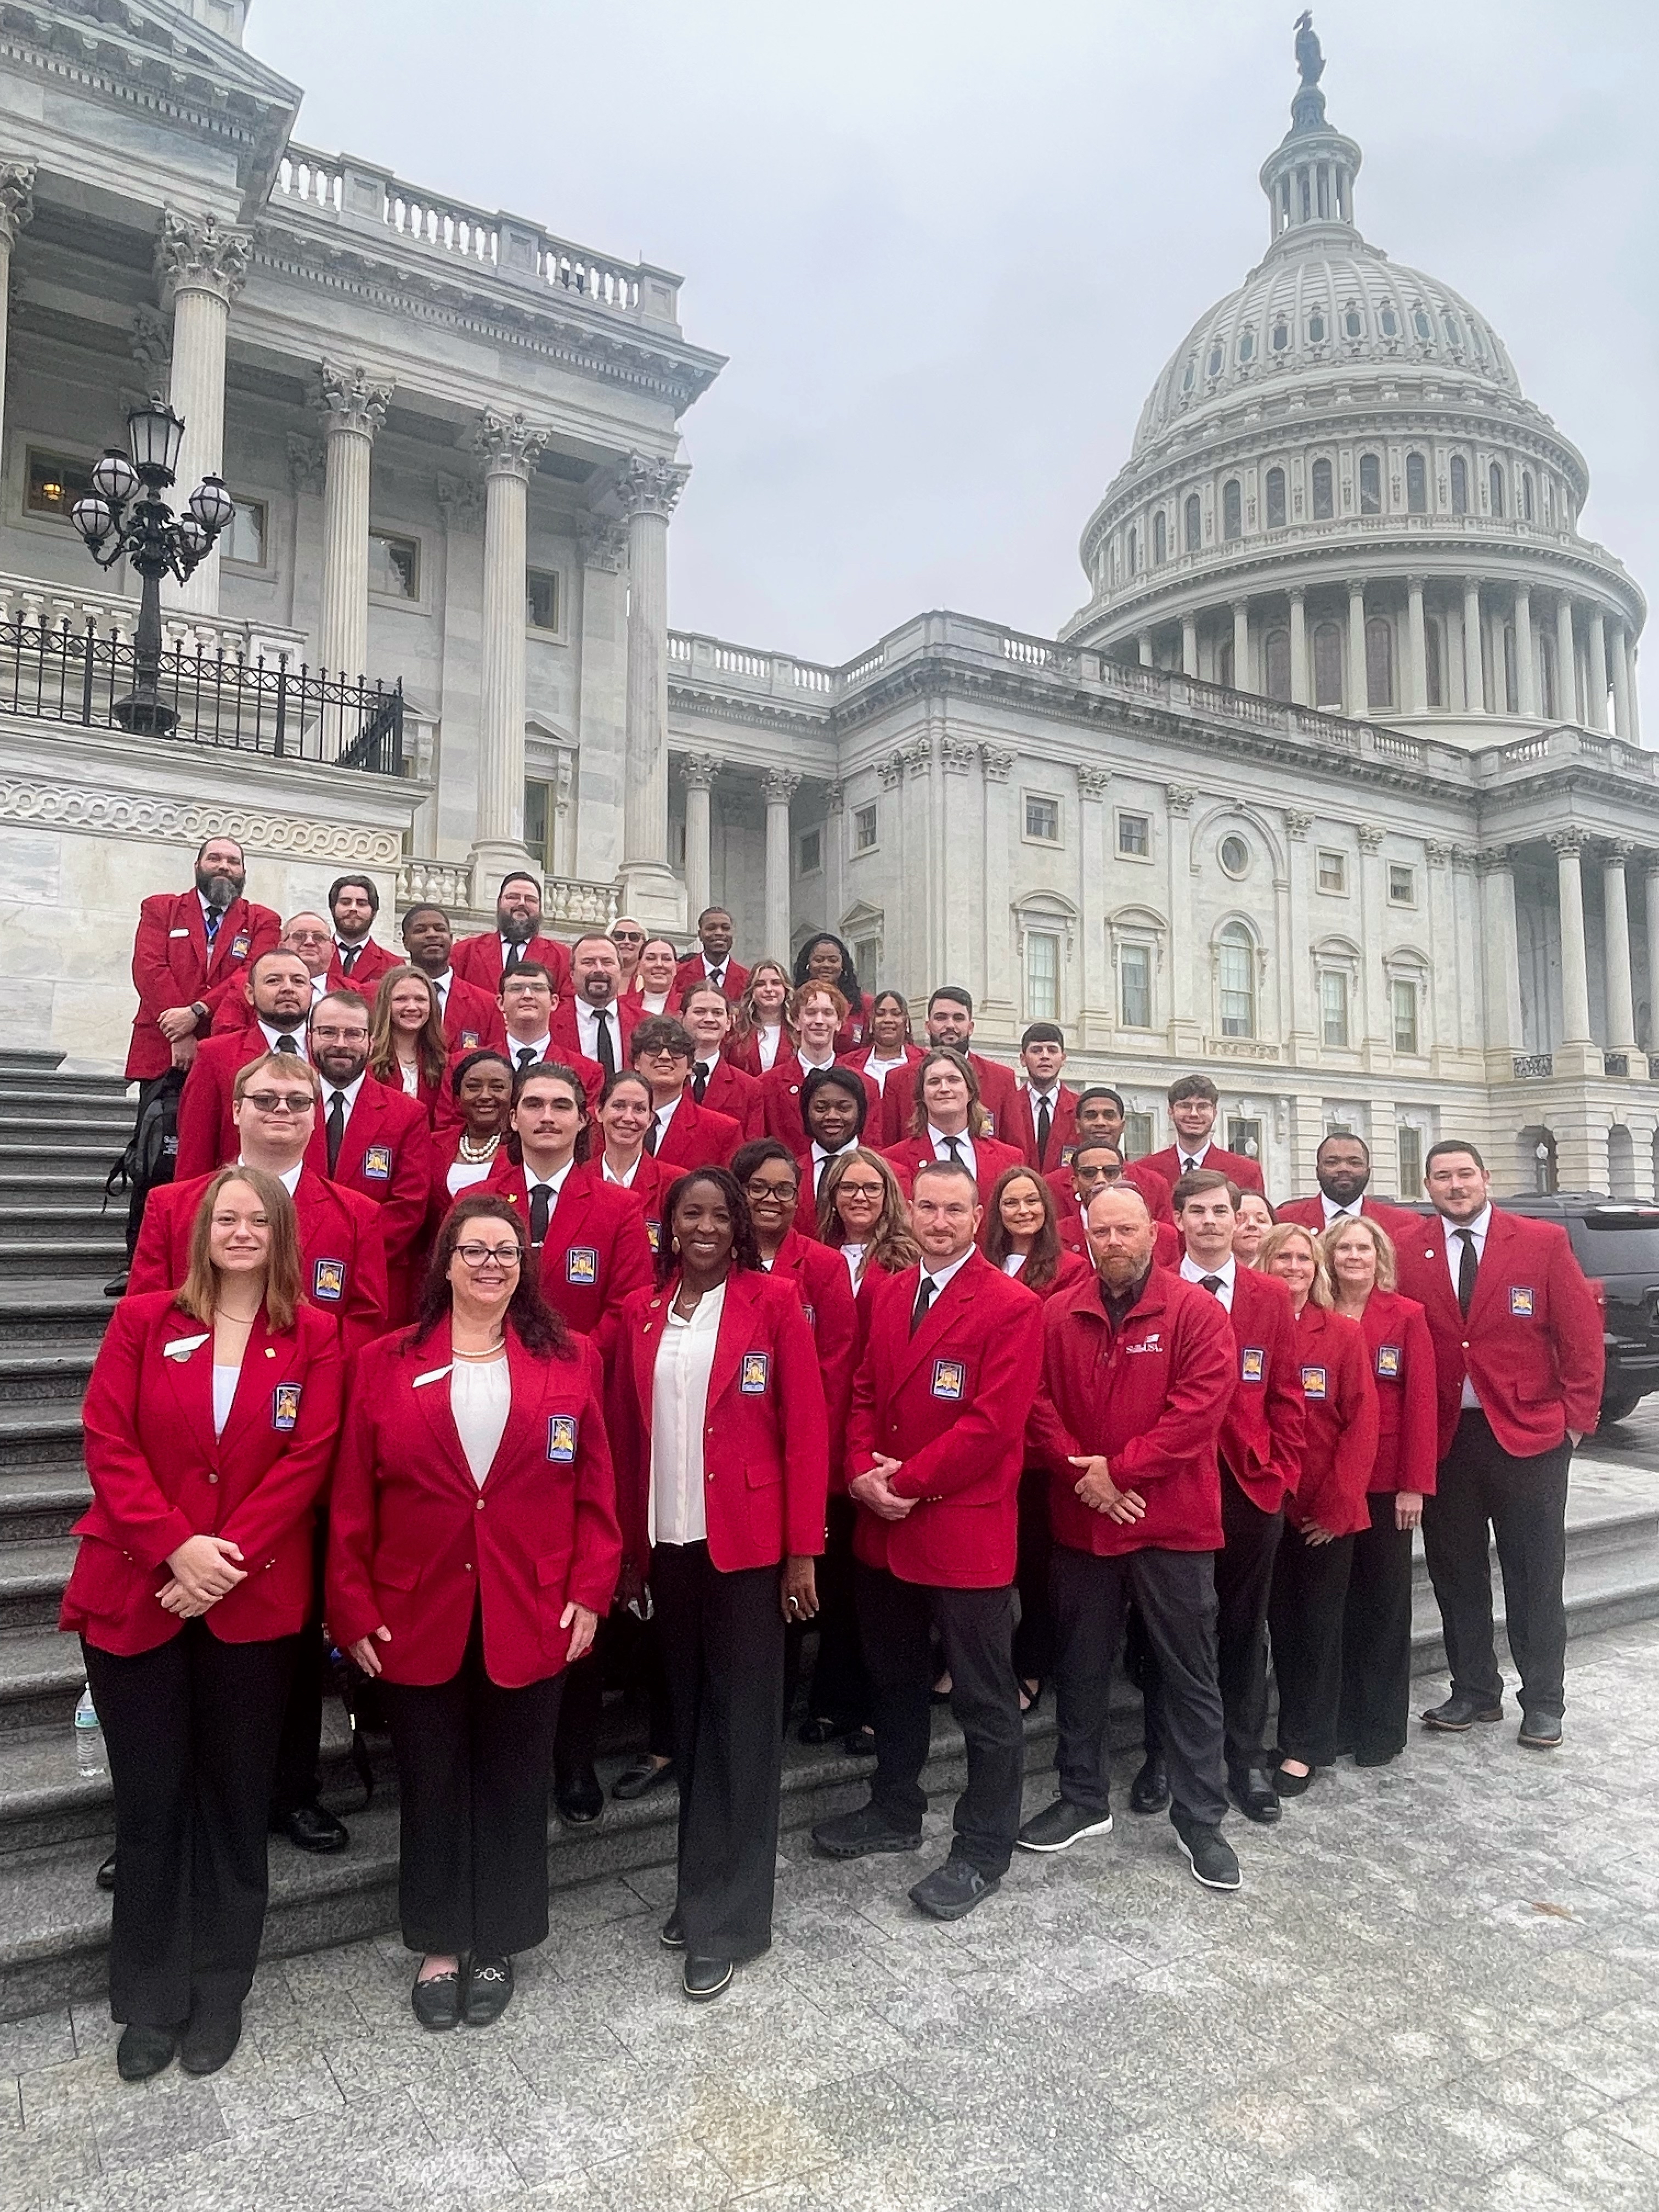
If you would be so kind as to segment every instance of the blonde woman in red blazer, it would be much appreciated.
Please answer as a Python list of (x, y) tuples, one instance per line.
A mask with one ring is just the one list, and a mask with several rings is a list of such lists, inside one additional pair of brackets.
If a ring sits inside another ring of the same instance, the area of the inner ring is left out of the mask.
[(399, 1913), (405, 1947), (423, 1955), (411, 2000), (422, 2026), (486, 2025), (501, 2016), (514, 1990), (511, 1956), (547, 1936), (549, 1765), (564, 1668), (585, 1653), (614, 1592), (621, 1555), (599, 1356), (588, 1340), (569, 1333), (534, 1289), (524, 1221), (499, 1195), (465, 1195), (443, 1222), (416, 1324), (371, 1346), (358, 1362), (331, 1509), (326, 1612), (337, 1639), (380, 1685), (398, 1768), (400, 1798)]
[(311, 1597), (313, 1504), (331, 1470), (340, 1417), (342, 1364), (334, 1319), (302, 1303), (299, 1232), (293, 1202), (275, 1176), (238, 1167), (210, 1178), (196, 1206), (181, 1287), (129, 1295), (114, 1309), (82, 1412), (93, 1503), (75, 1529), (81, 1540), (59, 1626), (79, 1633), (114, 1781), (119, 1859), (110, 1945), (111, 2010), (124, 2026), (117, 2066), (129, 2081), (159, 2073), (179, 2051), (187, 2071), (211, 2073), (234, 2051), (267, 1903), (266, 1826), (289, 1686)]
[(1358, 1323), (1334, 1311), (1328, 1271), (1314, 1232), (1299, 1224), (1279, 1224), (1262, 1242), (1261, 1271), (1285, 1283), (1294, 1312), (1304, 1423), (1296, 1491), (1285, 1498), (1285, 1527), (1274, 1557), (1268, 1623), (1279, 1703), (1275, 1790), (1280, 1798), (1304, 1794), (1320, 1767), (1335, 1761), (1341, 1683), (1344, 1609), (1355, 1535), (1370, 1524), (1368, 1487), (1376, 1456), (1380, 1416), (1364, 1334)]
[(681, 1178), (669, 1191), (657, 1283), (626, 1301), (618, 1343), (613, 1425), (627, 1551), (635, 1575), (648, 1574), (669, 1680), (681, 1804), (676, 1905), (661, 1933), (665, 1947), (685, 1952), (682, 1983), (689, 1997), (711, 1999), (730, 1984), (734, 1967), (769, 1946), (779, 1816), (786, 1624), (817, 1613), (814, 1559), (823, 1549), (828, 1468), (828, 1428), (815, 1346), (794, 1281), (764, 1273), (744, 1194), (725, 1169), (699, 1169)]

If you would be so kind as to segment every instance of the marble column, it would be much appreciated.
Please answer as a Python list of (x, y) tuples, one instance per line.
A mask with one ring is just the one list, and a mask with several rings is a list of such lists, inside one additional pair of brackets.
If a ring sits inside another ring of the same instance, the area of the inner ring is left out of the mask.
[(1474, 864), (1480, 878), (1483, 927), (1480, 934), (1484, 955), (1485, 1036), (1488, 1080), (1506, 1082), (1514, 1079), (1513, 1056), (1520, 1051), (1523, 1042), (1514, 878), (1510, 849), (1501, 846), (1476, 854)]
[(1304, 588), (1295, 586), (1289, 592), (1291, 674), (1291, 700), (1295, 703), (1307, 707), (1312, 701), (1312, 686), (1309, 658)]
[(361, 367), (325, 362), (320, 366), (311, 395), (325, 428), (324, 544), (319, 664), (328, 673), (353, 682), (367, 673), (368, 647), (368, 537), (373, 440), (384, 420), (394, 386)]
[(19, 234), (33, 219), (36, 165), (31, 161), (0, 161), (0, 442), (3, 440), (4, 393), (12, 255)]
[(1232, 601), (1231, 610), (1233, 638), (1233, 689), (1246, 693), (1253, 689), (1250, 664), (1250, 643), (1248, 602), (1243, 599)]
[(1550, 833), (1549, 842), (1556, 853), (1560, 933), (1563, 1042), (1566, 1047), (1586, 1047), (1592, 1043), (1586, 939), (1583, 899), (1581, 857), (1584, 835), (1575, 827)]
[(1085, 1048), (1106, 1048), (1115, 1024), (1106, 916), (1109, 878), (1109, 770), (1081, 767), (1077, 770), (1080, 817), (1079, 865), (1075, 882), (1082, 936), (1081, 1042)]
[(1197, 622), (1195, 615), (1189, 614), (1183, 617), (1182, 625), (1182, 669), (1184, 675), (1195, 678), (1199, 673), (1199, 654)]
[(1614, 840), (1607, 846), (1601, 863), (1605, 940), (1607, 1049), (1614, 1052), (1633, 1053), (1637, 1046), (1626, 884), (1626, 862), (1634, 848), (1629, 841)]
[(650, 927), (682, 928), (684, 892), (669, 866), (667, 854), (667, 538), (669, 520), (690, 473), (686, 468), (659, 458), (633, 453), (623, 464), (617, 494), (628, 524), (630, 590), (628, 624), (623, 894), (629, 908)]
[(1588, 629), (1586, 695), (1584, 702), (1585, 719), (1589, 729), (1600, 732), (1607, 729), (1607, 697), (1608, 690), (1606, 622), (1601, 608), (1593, 608), (1590, 614)]
[[(212, 216), (199, 216), (164, 208), (155, 257), (162, 305), (173, 308), (173, 324), (169, 397), (172, 406), (185, 424), (176, 477), (181, 503), (205, 475), (222, 475), (226, 342), (230, 302), (246, 282), (252, 232), (228, 226)], [(167, 592), (173, 606), (195, 613), (217, 613), (220, 556), (216, 549), (202, 562), (187, 582)]]
[(790, 967), (793, 962), (791, 886), (792, 839), (790, 805), (801, 778), (790, 771), (770, 770), (762, 777), (765, 806), (765, 853), (764, 869), (765, 955)]
[(689, 754), (682, 757), (681, 767), (685, 794), (686, 849), (685, 870), (689, 922), (693, 924), (712, 900), (711, 803), (712, 785), (721, 764), (713, 755)]
[(1532, 629), (1529, 586), (1523, 585), (1515, 587), (1513, 610), (1516, 666), (1516, 710), (1522, 717), (1533, 718), (1540, 713), (1536, 678), (1536, 664)]
[(1649, 1000), (1648, 1034), (1646, 1048), (1650, 1065), (1659, 1061), (1659, 853), (1647, 855), (1644, 881), (1644, 913), (1648, 967)]
[(1407, 691), (1408, 712), (1420, 715), (1427, 712), (1427, 647), (1424, 600), (1425, 581), (1420, 576), (1407, 579), (1408, 606), (1408, 649)]
[(1571, 599), (1565, 593), (1558, 596), (1555, 606), (1555, 628), (1557, 676), (1556, 720), (1573, 724), (1578, 720), (1576, 649)]
[(1634, 691), (1629, 647), (1629, 632), (1622, 621), (1615, 621), (1612, 627), (1612, 684), (1614, 726), (1618, 736), (1626, 742), (1635, 742), (1632, 729), (1632, 708)]
[(1366, 670), (1364, 586), (1362, 580), (1348, 581), (1347, 660), (1347, 696), (1345, 712), (1350, 718), (1363, 719), (1369, 712), (1369, 697)]
[(493, 890), (495, 877), (528, 860), (523, 838), (525, 757), (526, 636), (525, 582), (529, 478), (547, 442), (549, 431), (519, 415), (489, 411), (484, 413), (471, 440), (484, 461), (484, 544), (480, 648), (477, 806), (472, 853), (478, 896)]
[(1487, 712), (1483, 670), (1480, 592), (1478, 580), (1466, 578), (1462, 589), (1463, 611), (1462, 635), (1465, 711), (1472, 714)]

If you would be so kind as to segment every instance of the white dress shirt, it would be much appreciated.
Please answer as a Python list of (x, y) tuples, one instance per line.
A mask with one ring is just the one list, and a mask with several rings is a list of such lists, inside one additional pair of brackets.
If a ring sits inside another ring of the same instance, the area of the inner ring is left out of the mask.
[(618, 1176), (610, 1168), (608, 1158), (601, 1155), (601, 1181), (631, 1189), (639, 1170), (640, 1161), (644, 1156), (642, 1152), (624, 1174)]
[(846, 1243), (839, 1249), (847, 1264), (853, 1289), (856, 1292), (860, 1285), (860, 1272), (867, 1248), (866, 1244)]
[(1336, 1219), (1357, 1219), (1362, 1218), (1364, 1194), (1349, 1206), (1339, 1206), (1322, 1191), (1320, 1196), (1324, 1226), (1328, 1228)]
[[(302, 1028), (291, 1032), (281, 1030), (265, 1022), (263, 1018), (258, 1018), (258, 1025), (265, 1040), (266, 1051), (274, 1053), (279, 1049), (278, 1038), (289, 1035), (301, 1059), (308, 1059), (307, 1039)], [(313, 1004), (319, 994), (315, 991), (315, 979), (313, 979)]]
[(759, 1066), (763, 1073), (769, 1072), (777, 1059), (781, 1048), (783, 1032), (781, 1024), (769, 1028), (762, 1026), (755, 1031)]
[[(969, 1173), (977, 1177), (977, 1162), (972, 1137), (965, 1128), (955, 1139), (958, 1157)], [(951, 1146), (952, 1140), (929, 1122), (925, 1132), (937, 1160), (948, 1162), (951, 1159)]]
[(803, 1082), (808, 1074), (837, 1065), (833, 1052), (829, 1058), (820, 1061), (810, 1060), (798, 1051)]
[(1212, 1141), (1207, 1137), (1200, 1147), (1190, 1148), (1184, 1141), (1178, 1139), (1175, 1147), (1180, 1173), (1189, 1172), (1187, 1164), (1190, 1161), (1191, 1170), (1196, 1170), (1203, 1167)]
[(580, 1049), (586, 1058), (602, 1063), (602, 1056), (599, 1049), (599, 1036), (601, 1024), (609, 1028), (615, 1067), (619, 1070), (627, 1065), (620, 1021), (615, 1002), (604, 1008), (594, 1008), (579, 997), (573, 1000)]
[(216, 1437), (222, 1437), (232, 1408), (240, 1373), (240, 1362), (232, 1365), (221, 1364), (216, 1360), (212, 1369), (213, 1419)]
[(351, 1084), (342, 1085), (324, 1082), (322, 1096), (321, 1117), (325, 1129), (327, 1115), (337, 1096), (343, 1097), (345, 1126), (349, 1128), (350, 1118), (366, 1077), (361, 1074)]
[(1025, 1267), (1028, 1254), (1012, 1251), (1006, 1255), (1002, 1264), (1002, 1271), (1010, 1277), (1018, 1277)]
[(724, 990), (726, 969), (730, 957), (718, 963), (714, 962), (705, 951), (701, 954), (704, 979), (709, 983)]
[(451, 1412), (475, 1486), (482, 1489), (501, 1442), (510, 1411), (511, 1388), (508, 1362), (505, 1352), (495, 1361), (454, 1360), (449, 1375)]
[(924, 1261), (918, 1285), (918, 1296), (922, 1283), (931, 1281), (933, 1286), (928, 1310), (937, 1303), (939, 1296), (973, 1255), (973, 1247), (960, 1258), (938, 1269), (930, 1268)]
[(351, 986), (352, 974), (345, 969), (344, 962), (347, 955), (354, 953), (360, 955), (368, 947), (372, 939), (368, 934), (355, 942), (342, 939), (337, 934), (334, 939), (334, 956), (338, 959), (348, 988)]
[(887, 1059), (879, 1057), (872, 1048), (864, 1064), (866, 1071), (880, 1085), (884, 1085), (887, 1074), (896, 1069), (903, 1067), (908, 1062), (902, 1049), (897, 1058)]
[(522, 1167), (527, 1198), (532, 1198), (536, 1190), (544, 1186), (550, 1192), (550, 1219), (551, 1209), (556, 1208), (566, 1181), (574, 1164), (574, 1155), (562, 1168), (545, 1178), (537, 1176), (526, 1159)]
[(1222, 1287), (1213, 1294), (1227, 1312), (1231, 1315), (1237, 1263), (1231, 1255), (1224, 1263), (1213, 1267), (1202, 1267), (1188, 1256), (1183, 1256), (1179, 1272), (1182, 1279), (1195, 1284), (1201, 1283), (1207, 1276), (1215, 1278)]
[(811, 1190), (816, 1200), (824, 1169), (831, 1160), (843, 1157), (858, 1149), (859, 1140), (855, 1138), (835, 1152), (828, 1152), (815, 1139), (812, 1144), (811, 1159)]
[(705, 1293), (689, 1321), (668, 1306), (653, 1371), (649, 1537), (653, 1543), (685, 1545), (707, 1540), (702, 1440), (706, 1422), (708, 1395), (726, 1286)]
[[(1464, 1246), (1459, 1225), (1443, 1217), (1446, 1259), (1453, 1294), (1455, 1299)], [(1484, 1247), (1492, 1221), (1492, 1210), (1489, 1201), (1471, 1221), (1460, 1226), (1471, 1232), (1478, 1269), (1484, 1261)], [(1460, 1403), (1462, 1409), (1480, 1409), (1480, 1402), (1471, 1380), (1466, 1375), (1462, 1384)]]
[(400, 1059), (398, 1062), (399, 1077), (404, 1095), (412, 1097), (419, 1097), (421, 1070), (419, 1061), (404, 1061)]
[(445, 1018), (447, 997), (453, 981), (453, 965), (445, 969), (440, 975), (428, 977), (437, 1004), (441, 1021)]
[(682, 1091), (666, 1103), (654, 1109), (655, 1140), (653, 1152), (658, 1152), (667, 1135), (674, 1116), (685, 1094)]
[[(510, 1062), (515, 1070), (521, 1065), (537, 1065), (554, 1058), (550, 1036), (545, 1032), (538, 1040), (521, 1040), (508, 1034), (506, 1048)], [(521, 1062), (520, 1055), (527, 1051), (534, 1054), (533, 1060)]]
[[(297, 1184), (304, 1170), (303, 1159), (291, 1169), (280, 1173), (276, 1178), (283, 1185), (291, 1198), (295, 1195)], [(239, 1156), (237, 1164), (240, 1166), (249, 1164)]]

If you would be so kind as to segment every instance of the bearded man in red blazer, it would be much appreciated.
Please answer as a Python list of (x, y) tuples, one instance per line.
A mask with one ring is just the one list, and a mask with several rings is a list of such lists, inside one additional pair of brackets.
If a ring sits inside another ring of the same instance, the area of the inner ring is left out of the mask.
[(204, 842), (195, 858), (193, 887), (186, 892), (155, 894), (142, 902), (131, 970), (138, 1000), (125, 1073), (127, 1079), (151, 1085), (172, 1066), (189, 1067), (198, 1041), (209, 1036), (214, 1014), (227, 991), (238, 987), (248, 963), (278, 943), (282, 921), (273, 910), (245, 900), (246, 860), (235, 840), (216, 836)]
[(1598, 1423), (1606, 1359), (1601, 1314), (1562, 1227), (1493, 1208), (1486, 1165), (1472, 1143), (1448, 1139), (1430, 1146), (1424, 1182), (1437, 1215), (1399, 1243), (1399, 1291), (1423, 1304), (1434, 1349), (1439, 1395), (1437, 1493), (1424, 1504), (1425, 1550), (1444, 1629), (1452, 1694), (1422, 1717), (1430, 1728), (1455, 1733), (1502, 1718), (1503, 1679), (1493, 1649), (1488, 1536), (1495, 1538), (1505, 1593), (1507, 1641), (1521, 1678), (1521, 1746), (1543, 1751), (1560, 1745), (1565, 1705), (1565, 1516), (1571, 1452)]
[(571, 971), (569, 955), (562, 943), (541, 934), (542, 898), (539, 880), (526, 871), (513, 871), (503, 878), (497, 894), (495, 930), (462, 939), (453, 945), (451, 964), (454, 975), (495, 999), (504, 972), (526, 958), (538, 963), (547, 969), (556, 994), (562, 997), (568, 986)]
[(310, 1028), (311, 1054), (322, 1085), (318, 1116), (307, 1153), (307, 1165), (335, 1184), (356, 1191), (380, 1208), (388, 1273), (389, 1323), (400, 1328), (412, 1315), (424, 1243), (432, 1175), (432, 1139), (422, 1103), (367, 1078), (371, 1018), (367, 1000), (355, 991), (338, 990), (325, 994), (313, 1007)]
[(1192, 1073), (1172, 1082), (1167, 1094), (1170, 1117), (1176, 1132), (1177, 1143), (1147, 1157), (1144, 1165), (1161, 1175), (1171, 1188), (1184, 1176), (1196, 1169), (1210, 1169), (1225, 1175), (1241, 1189), (1266, 1194), (1260, 1164), (1244, 1155), (1233, 1153), (1213, 1143), (1211, 1137), (1218, 1113), (1219, 1092), (1208, 1077)]
[(326, 988), (355, 990), (372, 1006), (380, 979), (392, 967), (400, 964), (398, 955), (375, 941), (370, 933), (380, 908), (380, 893), (371, 877), (349, 874), (337, 878), (329, 888), (327, 902), (333, 928), (333, 940), (326, 977)]
[(951, 1680), (951, 1706), (967, 1741), (968, 1785), (957, 1803), (950, 1856), (910, 1890), (912, 1901), (939, 1919), (959, 1919), (997, 1888), (1012, 1856), (1023, 1784), (1024, 1738), (1012, 1659), (1012, 1597), (1024, 1431), (1041, 1368), (1042, 1304), (1031, 1291), (992, 1267), (975, 1249), (983, 1209), (967, 1167), (930, 1160), (915, 1169), (911, 1211), (921, 1265), (879, 1283), (872, 1295), (865, 1355), (855, 1375), (848, 1438), (848, 1490), (859, 1510), (854, 1536), (855, 1599), (872, 1692), (878, 1763), (868, 1805), (816, 1826), (814, 1844), (840, 1859), (918, 1848), (927, 1799), (919, 1778), (929, 1749), (930, 1631), (937, 1627)]
[(1352, 1132), (1335, 1132), (1323, 1138), (1316, 1152), (1316, 1194), (1285, 1202), (1273, 1208), (1277, 1219), (1322, 1232), (1339, 1219), (1362, 1216), (1376, 1221), (1396, 1244), (1416, 1235), (1419, 1217), (1374, 1199), (1367, 1194), (1371, 1168), (1370, 1151), (1364, 1139)]
[(208, 1038), (197, 1050), (179, 1101), (175, 1178), (208, 1174), (234, 1157), (236, 1136), (233, 1109), (235, 1076), (241, 1068), (274, 1051), (304, 1060), (308, 1057), (308, 1019), (314, 999), (310, 972), (301, 954), (278, 946), (258, 955), (238, 981), (238, 990), (247, 1000), (247, 1019), (242, 1026)]

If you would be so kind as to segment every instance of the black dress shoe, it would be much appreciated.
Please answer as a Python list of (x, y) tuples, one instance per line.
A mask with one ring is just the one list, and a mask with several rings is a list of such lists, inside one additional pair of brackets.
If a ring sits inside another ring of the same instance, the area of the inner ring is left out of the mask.
[(1001, 1876), (988, 1876), (970, 1862), (952, 1853), (943, 1864), (909, 1888), (909, 1898), (919, 1908), (938, 1920), (952, 1921), (964, 1917), (1000, 1887)]
[(811, 1831), (814, 1845), (823, 1854), (832, 1858), (852, 1859), (878, 1853), (903, 1853), (919, 1850), (922, 1840), (921, 1827), (907, 1832), (872, 1803), (817, 1823)]
[(568, 1825), (589, 1825), (599, 1819), (604, 1810), (605, 1796), (594, 1770), (590, 1766), (580, 1774), (556, 1778), (554, 1798), (560, 1818)]
[(179, 2032), (131, 2022), (124, 2027), (117, 2049), (117, 2067), (121, 2079), (130, 2081), (144, 2081), (163, 2071), (172, 2062), (179, 2049)]
[(424, 1979), (417, 1979), (411, 1990), (412, 2009), (424, 2028), (438, 2032), (453, 2029), (461, 2019), (462, 1984), (460, 1973), (453, 1971)]
[(283, 1835), (298, 1849), (318, 1855), (337, 1852), (345, 1848), (350, 1838), (344, 1824), (331, 1813), (315, 1803), (298, 1807), (272, 1817), (271, 1831)]
[(115, 1886), (116, 1854), (112, 1850), (100, 1863), (96, 1871), (94, 1878), (96, 1887), (107, 1893), (112, 1893)]
[(844, 1740), (844, 1747), (851, 1755), (872, 1759), (877, 1756), (878, 1747), (874, 1729), (867, 1724), (861, 1724), (848, 1730)]
[(683, 1971), (683, 1987), (687, 1996), (695, 2001), (707, 2001), (716, 1997), (728, 1987), (733, 1977), (733, 1962), (728, 1959), (687, 1956)]
[(1280, 1820), (1281, 1809), (1271, 1773), (1261, 1766), (1233, 1771), (1229, 1777), (1231, 1794), (1241, 1811), (1249, 1818), (1262, 1825), (1270, 1825)]
[(1034, 1853), (1058, 1853), (1082, 1838), (1110, 1833), (1114, 1823), (1109, 1811), (1086, 1810), (1060, 1797), (1023, 1825), (1018, 1832), (1018, 1848)]
[(618, 1802), (629, 1802), (643, 1797), (657, 1789), (672, 1785), (677, 1779), (673, 1760), (659, 1765), (648, 1756), (641, 1756), (626, 1769), (611, 1785), (611, 1796)]
[(1420, 1716), (1423, 1723), (1431, 1729), (1445, 1732), (1467, 1732), (1475, 1723), (1493, 1723), (1502, 1721), (1502, 1702), (1491, 1703), (1464, 1693), (1455, 1693), (1439, 1706), (1424, 1711)]
[(1131, 1809), (1139, 1814), (1152, 1815), (1165, 1810), (1170, 1803), (1170, 1795), (1165, 1764), (1160, 1756), (1149, 1753), (1131, 1786), (1129, 1799)]
[(823, 1746), (832, 1741), (843, 1732), (843, 1725), (823, 1717), (811, 1717), (802, 1723), (798, 1731), (798, 1741), (811, 1746)]
[(107, 1298), (118, 1299), (125, 1293), (130, 1278), (130, 1269), (124, 1268), (108, 1280), (103, 1287), (103, 1295)]
[(1560, 1747), (1563, 1735), (1561, 1717), (1537, 1711), (1524, 1711), (1517, 1740), (1522, 1747), (1535, 1750), (1553, 1750)]
[(514, 1991), (514, 1976), (510, 1959), (473, 1959), (469, 1965), (462, 2015), (467, 2024), (479, 2027), (493, 2024), (503, 2014)]
[(671, 1951), (684, 1951), (686, 1948), (686, 1936), (681, 1922), (678, 1907), (671, 1913), (659, 1929), (659, 1939), (661, 1947)]
[(238, 2045), (241, 2031), (241, 2008), (239, 2002), (227, 2009), (194, 2009), (179, 2041), (179, 2063), (184, 2071), (195, 2075), (207, 2075), (218, 2070), (229, 2060)]

